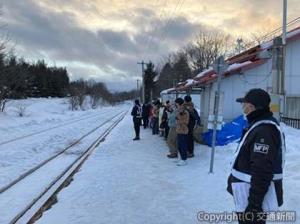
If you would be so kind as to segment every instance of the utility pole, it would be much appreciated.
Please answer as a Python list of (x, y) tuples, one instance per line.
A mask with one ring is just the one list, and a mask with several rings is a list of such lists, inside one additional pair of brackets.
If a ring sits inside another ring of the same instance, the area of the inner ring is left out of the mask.
[(286, 54), (286, 36), (287, 18), (287, 0), (283, 0), (283, 12), (282, 37), (282, 75), (280, 81), (280, 93), (282, 96), (282, 101), (280, 111), (281, 112), (285, 114), (285, 72)]
[(217, 129), (221, 129), (219, 128), (220, 126), (222, 121), (221, 117), (222, 118), (219, 114), (220, 101), (221, 89), (221, 83), (222, 75), (226, 69), (227, 68), (227, 64), (225, 63), (224, 56), (219, 56), (221, 57), (218, 57), (214, 65), (214, 69), (217, 73), (217, 89), (215, 93), (214, 107), (213, 116), (213, 130), (212, 143), (211, 158), (210, 165), (210, 169), (209, 173), (213, 173), (214, 158), (216, 141), (217, 131)]
[(241, 53), (242, 49), (243, 38), (242, 40), (242, 38), (238, 38), (237, 41), (237, 47), (238, 53)]
[(285, 47), (286, 44), (286, 33), (287, 17), (287, 0), (283, 0), (283, 13), (282, 28), (282, 42)]
[[(286, 32), (287, 0), (283, 0), (283, 6), (282, 29), (282, 33), (281, 37), (275, 37), (273, 41), (272, 56), (272, 84), (271, 99), (272, 103), (271, 104), (271, 108), (273, 112), (275, 118), (279, 120), (280, 118), (280, 113), (285, 113), (285, 66), (286, 54), (285, 50), (286, 46)], [(276, 105), (273, 108), (272, 105)]]
[(283, 112), (283, 107), (284, 109), (283, 102), (283, 86), (284, 82), (283, 77), (283, 50), (282, 39), (281, 37), (277, 37), (273, 39), (272, 56), (272, 81), (271, 102), (271, 109), (275, 118), (278, 120), (280, 119), (280, 112)]
[(281, 63), (282, 60), (280, 60), (282, 55), (281, 53), (282, 49), (282, 39), (281, 37), (277, 37), (273, 39), (272, 56), (272, 94), (280, 94), (280, 81), (281, 71), (280, 71), (282, 67), (280, 63)]
[(146, 64), (143, 60), (142, 62), (138, 62), (136, 63), (142, 65), (142, 103), (145, 103), (145, 85), (144, 70), (144, 65)]
[[(139, 82), (140, 80), (139, 79), (135, 80), (137, 81), (137, 96), (135, 97), (140, 98), (139, 96), (140, 95), (139, 92)], [(141, 100), (142, 99), (140, 99), (140, 100)]]

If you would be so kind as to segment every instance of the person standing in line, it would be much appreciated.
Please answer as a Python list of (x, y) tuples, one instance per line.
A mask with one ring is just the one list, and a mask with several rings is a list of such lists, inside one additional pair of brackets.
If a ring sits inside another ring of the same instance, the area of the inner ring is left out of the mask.
[(187, 165), (186, 159), (187, 160), (188, 140), (188, 127), (189, 117), (189, 113), (185, 108), (183, 104), (184, 104), (184, 100), (181, 98), (177, 98), (175, 101), (178, 111), (176, 117), (176, 126), (177, 140), (177, 144), (178, 150), (180, 154), (181, 160), (179, 160), (177, 164), (178, 166), (182, 166)]
[(154, 102), (151, 102), (151, 105), (150, 103), (148, 104), (149, 108), (148, 111), (149, 109), (149, 126), (151, 129), (152, 131), (153, 129), (153, 112)]
[(170, 104), (170, 105), (166, 111), (166, 112), (168, 115), (168, 124), (169, 130), (167, 138), (167, 144), (169, 148), (169, 154), (166, 156), (169, 158), (177, 158), (178, 156), (177, 142), (176, 123), (176, 117), (177, 111), (175, 105)]
[(147, 103), (144, 103), (142, 107), (142, 112), (143, 126), (145, 130), (148, 126), (149, 122), (149, 107)]
[(274, 117), (269, 107), (270, 101), (270, 97), (268, 93), (261, 89), (251, 89), (243, 98), (239, 98), (235, 101), (242, 103), (243, 111), (248, 121), (249, 125), (244, 131), (240, 142), (232, 163), (231, 173), (228, 179), (227, 191), (233, 195), (236, 206), (236, 210), (240, 224), (246, 224), (250, 223), (261, 224), (266, 224), (267, 212), (276, 212), (283, 203), (283, 189), (282, 185), (283, 171), (285, 152), (285, 139), (278, 122)]
[(171, 101), (167, 100), (165, 105), (162, 117), (162, 122), (166, 123), (165, 124), (164, 131), (164, 137), (166, 141), (168, 136), (169, 132), (169, 128), (170, 130), (168, 123), (168, 111), (170, 110), (171, 104), (170, 106), (170, 102)]
[(158, 122), (159, 126), (159, 136), (162, 137), (164, 136), (165, 126), (165, 122), (163, 120), (163, 114), (165, 107), (162, 103), (160, 103), (159, 110), (159, 114), (158, 119), (159, 117), (158, 121), (159, 120)]
[(189, 113), (190, 117), (189, 115), (188, 132), (188, 152), (187, 157), (190, 158), (194, 157), (194, 140), (193, 133), (196, 122), (195, 115), (195, 110), (194, 105), (190, 96), (188, 95), (184, 97), (184, 106)]
[(138, 99), (136, 99), (135, 102), (135, 104), (133, 108), (132, 109), (131, 115), (133, 116), (133, 120), (135, 133), (136, 136), (135, 137), (133, 140), (135, 141), (136, 140), (140, 140), (140, 130), (142, 115), (142, 109), (141, 107)]
[(160, 103), (158, 99), (157, 101), (154, 102), (156, 103), (154, 103), (152, 112), (153, 116), (153, 121), (152, 134), (154, 135), (159, 134), (159, 107)]

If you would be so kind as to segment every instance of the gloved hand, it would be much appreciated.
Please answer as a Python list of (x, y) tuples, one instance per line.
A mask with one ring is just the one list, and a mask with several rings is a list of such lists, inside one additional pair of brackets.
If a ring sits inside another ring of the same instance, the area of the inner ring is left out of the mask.
[(261, 206), (257, 206), (250, 204), (249, 203), (245, 210), (246, 213), (247, 211), (250, 212), (254, 212), (258, 213), (259, 212), (263, 212), (263, 208), (262, 210)]
[(262, 206), (256, 206), (249, 204), (246, 209), (245, 208), (244, 215), (245, 221), (249, 221), (249, 223), (265, 223), (262, 221), (266, 220), (266, 215), (261, 207)]

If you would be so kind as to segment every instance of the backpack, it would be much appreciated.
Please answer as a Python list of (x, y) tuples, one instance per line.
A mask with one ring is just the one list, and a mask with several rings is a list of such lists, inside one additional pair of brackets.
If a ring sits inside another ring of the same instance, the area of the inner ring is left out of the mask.
[(196, 123), (196, 125), (199, 125), (200, 127), (201, 123), (201, 119), (196, 109), (194, 109), (194, 116)]
[(194, 108), (192, 112), (189, 110), (188, 109), (189, 114), (189, 118), (188, 127), (189, 130), (193, 130), (195, 126), (195, 125), (199, 125), (201, 124), (201, 120), (199, 115), (197, 111)]

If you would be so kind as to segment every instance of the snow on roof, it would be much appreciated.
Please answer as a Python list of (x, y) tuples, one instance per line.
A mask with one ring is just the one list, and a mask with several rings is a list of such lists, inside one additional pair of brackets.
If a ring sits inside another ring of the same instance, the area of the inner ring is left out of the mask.
[[(262, 51), (270, 48), (273, 44), (273, 40), (263, 43), (245, 51), (228, 59), (227, 62), (230, 64), (224, 73), (225, 75), (234, 74), (237, 70), (242, 69), (247, 70), (266, 62), (266, 60), (259, 58), (258, 53)], [(184, 82), (178, 83), (176, 89), (184, 89), (188, 87), (192, 86), (196, 84), (202, 83), (202, 84), (215, 79), (217, 75), (213, 68), (211, 67), (194, 76), (194, 79), (189, 79)], [(300, 27), (298, 27), (293, 30), (287, 33), (287, 40), (291, 40), (292, 38), (296, 38), (300, 37)]]
[(240, 63), (236, 63), (229, 65), (225, 72), (230, 72), (237, 69), (252, 63), (252, 61), (245, 61), (247, 62)]
[(199, 78), (208, 73), (209, 72), (213, 71), (213, 69), (211, 66), (210, 68), (203, 71), (195, 76), (195, 78)]
[(175, 91), (175, 88), (168, 88), (170, 89), (166, 89), (160, 92), (160, 94), (167, 94), (173, 91)]
[(178, 87), (179, 89), (182, 88), (187, 87), (194, 86), (194, 85), (199, 83), (199, 81), (193, 79), (190, 79), (186, 80), (186, 82), (184, 86), (180, 86)]
[(192, 79), (188, 79), (187, 81), (186, 79), (186, 83), (185, 86), (187, 86), (191, 85), (196, 81)]
[[(252, 68), (254, 66), (256, 66), (265, 62), (265, 60), (261, 60), (251, 61), (250, 60), (240, 63), (236, 63), (229, 65), (225, 72), (223, 73), (226, 76), (240, 72), (240, 70), (244, 69), (245, 70)], [(194, 84), (203, 84), (216, 80), (217, 76), (216, 72), (213, 70), (208, 70), (204, 72), (203, 72), (202, 76), (195, 81)]]

